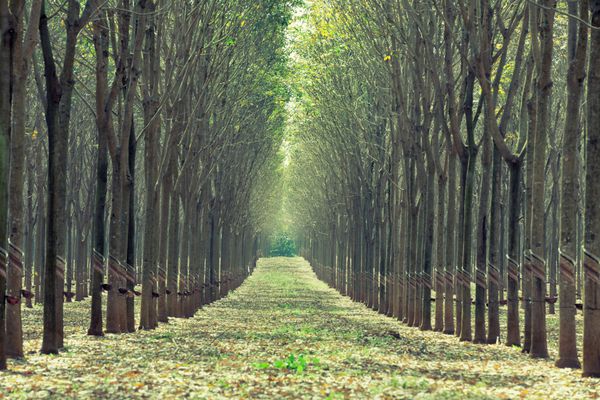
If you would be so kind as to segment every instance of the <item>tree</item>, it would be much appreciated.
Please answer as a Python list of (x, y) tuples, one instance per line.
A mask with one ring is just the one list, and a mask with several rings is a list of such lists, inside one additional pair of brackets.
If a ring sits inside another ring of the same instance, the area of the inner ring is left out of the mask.
[(544, 257), (544, 243), (545, 239), (543, 222), (545, 209), (544, 197), (545, 193), (545, 175), (547, 139), (549, 127), (550, 109), (550, 100), (552, 92), (551, 72), (553, 52), (553, 28), (556, 4), (556, 0), (548, 0), (543, 2), (544, 8), (540, 9), (536, 6), (531, 6), (530, 12), (533, 56), (536, 69), (536, 102), (533, 113), (534, 127), (531, 146), (533, 150), (532, 171), (532, 193), (531, 214), (532, 218), (530, 264), (532, 279), (531, 317), (531, 341), (530, 356), (537, 358), (548, 358), (545, 314), (546, 316), (546, 267)]
[(46, 122), (49, 140), (48, 183), (48, 233), (46, 239), (46, 247), (44, 305), (44, 338), (42, 346), (42, 353), (57, 353), (63, 345), (63, 311), (62, 302), (64, 281), (65, 259), (66, 216), (64, 212), (66, 208), (66, 192), (67, 158), (65, 154), (68, 144), (71, 104), (74, 84), (73, 71), (77, 38), (83, 27), (88, 23), (96, 5), (91, 1), (86, 2), (84, 9), (80, 16), (80, 4), (76, 1), (69, 1), (67, 10), (65, 52), (60, 78), (57, 73), (57, 66), (54, 58), (46, 9), (46, 1), (42, 0), (40, 20), (40, 35), (46, 83)]
[(598, 160), (600, 153), (600, 99), (597, 94), (600, 89), (600, 28), (600, 2), (594, 0), (589, 2), (591, 17), (590, 21), (594, 28), (591, 34), (588, 79), (588, 121), (586, 176), (585, 213), (586, 217), (585, 256), (584, 260), (585, 278), (583, 361), (583, 377), (600, 377), (600, 263), (597, 254), (600, 254), (600, 237), (597, 233), (597, 227), (600, 220), (600, 206), (597, 200), (600, 188), (600, 164)]
[[(575, 266), (577, 250), (576, 234), (577, 230), (577, 202), (571, 200), (579, 196), (578, 145), (581, 138), (581, 98), (583, 94), (588, 41), (588, 29), (584, 22), (578, 22), (571, 18), (569, 22), (569, 69), (567, 73), (567, 88), (568, 92), (567, 107), (563, 145), (562, 170), (562, 207), (560, 241), (561, 248), (560, 263), (560, 324), (559, 357), (555, 365), (562, 368), (580, 368), (577, 352), (575, 313), (576, 294), (575, 281), (576, 275)], [(569, 12), (578, 13), (580, 18), (584, 21), (588, 21), (588, 1), (579, 1), (579, 11), (575, 2), (569, 2)]]
[(0, 344), (0, 370), (6, 369), (6, 333), (5, 329), (6, 313), (6, 300), (5, 296), (6, 290), (8, 262), (9, 255), (8, 250), (8, 223), (9, 195), (8, 190), (9, 184), (11, 124), (12, 79), (11, 62), (14, 50), (14, 22), (9, 9), (8, 1), (2, 0), (0, 4), (0, 130), (0, 298)]
[(25, 162), (25, 151), (26, 85), (33, 51), (37, 43), (37, 34), (39, 17), (41, 9), (41, 1), (32, 1), (27, 27), (25, 28), (24, 16), (26, 9), (24, 1), (11, 2), (11, 11), (14, 29), (12, 63), (12, 116), (10, 168), (10, 235), (7, 295), (18, 300), (16, 304), (7, 303), (6, 338), (6, 354), (11, 357), (23, 357), (23, 336), (21, 318), (23, 263), (24, 233), (24, 204), (23, 197)]

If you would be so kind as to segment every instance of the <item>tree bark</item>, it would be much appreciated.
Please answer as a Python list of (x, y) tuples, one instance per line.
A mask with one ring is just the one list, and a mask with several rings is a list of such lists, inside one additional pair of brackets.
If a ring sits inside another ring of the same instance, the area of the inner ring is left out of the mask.
[(46, 83), (46, 122), (48, 130), (48, 145), (49, 149), (48, 168), (48, 187), (47, 220), (46, 251), (44, 285), (44, 332), (41, 353), (46, 354), (57, 354), (61, 346), (61, 327), (59, 310), (62, 306), (62, 282), (64, 278), (64, 241), (66, 224), (64, 218), (66, 186), (66, 155), (68, 143), (67, 132), (61, 130), (59, 122), (59, 108), (61, 101), (62, 91), (58, 78), (51, 45), (45, 6), (45, 1), (43, 1), (40, 23), (40, 37), (43, 54)]
[[(156, 50), (156, 18), (153, 14), (155, 7), (154, 1), (148, 1), (148, 11), (150, 15), (148, 19), (148, 26), (146, 30), (145, 46), (143, 62), (144, 94), (144, 122), (146, 127), (145, 140), (145, 156), (144, 160), (146, 189), (145, 194), (145, 214), (144, 245), (142, 263), (142, 292), (140, 324), (140, 329), (150, 330), (155, 328), (157, 324), (157, 309), (153, 294), (156, 289), (159, 295), (164, 298), (164, 283), (162, 288), (155, 288), (155, 282), (157, 277), (159, 282), (163, 281), (158, 274), (157, 267), (160, 261), (159, 256), (159, 250), (163, 247), (159, 241), (161, 233), (157, 230), (155, 225), (160, 219), (159, 199), (160, 193), (158, 170), (158, 160), (160, 125), (161, 121), (158, 114), (159, 104), (157, 97), (157, 89), (159, 55)], [(163, 319), (167, 319), (165, 314)]]
[(588, 90), (588, 125), (587, 148), (586, 195), (586, 215), (585, 254), (584, 260), (585, 278), (583, 352), (583, 377), (600, 377), (600, 262), (598, 258), (600, 254), (600, 236), (597, 229), (600, 225), (600, 182), (600, 98), (598, 94), (600, 90), (600, 28), (600, 0), (590, 0), (591, 21), (594, 28), (591, 33)]
[(448, 149), (449, 153), (448, 180), (447, 190), (448, 202), (448, 210), (446, 216), (447, 237), (446, 238), (446, 265), (444, 305), (444, 333), (451, 335), (455, 334), (454, 313), (454, 282), (456, 262), (456, 231), (450, 227), (456, 226), (456, 194), (458, 191), (456, 181), (456, 154), (450, 144)]
[[(492, 167), (491, 169), (492, 147), (491, 138), (488, 132), (484, 132), (483, 147), (481, 165), (482, 170), (479, 209), (477, 228), (477, 246), (475, 280), (476, 287), (475, 308), (475, 330), (472, 342), (482, 344), (487, 343), (486, 324), (485, 325), (486, 309), (487, 272), (487, 256), (489, 228), (490, 191), (492, 180)], [(489, 129), (488, 125), (485, 130)]]
[(488, 325), (487, 344), (495, 344), (499, 342), (500, 334), (499, 295), (498, 290), (503, 277), (501, 265), (504, 248), (502, 239), (503, 235), (502, 224), (502, 215), (501, 208), (503, 199), (502, 194), (502, 156), (495, 147), (493, 151), (492, 170), (490, 217), (489, 255), (488, 274)]
[(94, 42), (96, 53), (96, 121), (98, 146), (96, 156), (96, 187), (94, 211), (93, 239), (91, 262), (91, 315), (88, 335), (97, 336), (103, 336), (102, 287), (104, 280), (106, 244), (105, 220), (108, 179), (108, 165), (107, 138), (103, 131), (105, 127), (105, 109), (107, 92), (108, 42), (108, 31), (107, 22), (104, 15), (102, 10), (93, 21), (94, 35)]
[(0, 298), (0, 370), (6, 369), (6, 339), (5, 335), (6, 307), (5, 293), (6, 289), (9, 257), (8, 250), (8, 239), (9, 233), (8, 226), (9, 192), (8, 192), (10, 172), (11, 106), (11, 94), (12, 73), (11, 68), (14, 42), (13, 33), (13, 22), (10, 14), (7, 0), (0, 0)]
[[(569, 19), (569, 67), (567, 75), (567, 106), (562, 155), (562, 180), (560, 234), (560, 256), (559, 260), (560, 282), (559, 301), (560, 313), (559, 358), (554, 365), (560, 368), (581, 368), (577, 352), (576, 323), (575, 319), (576, 311), (575, 264), (578, 248), (576, 239), (577, 235), (577, 226), (578, 204), (579, 191), (578, 144), (581, 138), (581, 118), (580, 114), (581, 102), (584, 86), (588, 39), (588, 30), (584, 23), (579, 23), (579, 30), (576, 21)], [(588, 20), (588, 9), (589, 5), (587, 0), (580, 0), (579, 2), (573, 1), (568, 2), (570, 12), (575, 13), (579, 12), (579, 19)], [(577, 2), (581, 6), (577, 11)]]
[(23, 337), (21, 317), (23, 264), (24, 230), (25, 229), (23, 191), (24, 187), (25, 155), (26, 84), (29, 73), (31, 56), (35, 45), (41, 9), (41, 0), (32, 2), (27, 30), (24, 29), (24, 23), (25, 1), (15, 1), (11, 3), (12, 24), (14, 28), (12, 38), (13, 42), (12, 67), (12, 125), (10, 142), (11, 146), (10, 165), (10, 197), (9, 201), (10, 219), (10, 235), (7, 295), (20, 299), (18, 303), (13, 305), (8, 302), (6, 312), (6, 355), (10, 357), (19, 358), (23, 357)]
[[(536, 87), (537, 93), (536, 112), (537, 118), (532, 145), (533, 149), (532, 216), (531, 270), (532, 280), (531, 319), (531, 344), (530, 355), (534, 358), (548, 358), (546, 326), (546, 263), (544, 259), (545, 241), (544, 221), (545, 205), (545, 174), (547, 137), (550, 126), (549, 122), (550, 100), (552, 92), (551, 72), (553, 51), (553, 29), (556, 0), (545, 0), (544, 5), (549, 8), (541, 10), (541, 17), (539, 31), (532, 31), (533, 36), (539, 33), (540, 41), (539, 55), (534, 49), (534, 58), (536, 62), (538, 75)], [(535, 16), (538, 12), (532, 12), (531, 16)]]

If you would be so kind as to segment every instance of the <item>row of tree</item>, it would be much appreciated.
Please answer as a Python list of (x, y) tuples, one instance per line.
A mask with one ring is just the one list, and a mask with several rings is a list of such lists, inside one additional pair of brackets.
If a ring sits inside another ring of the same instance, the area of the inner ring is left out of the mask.
[[(292, 215), (301, 253), (311, 261), (320, 277), (354, 299), (413, 326), (459, 336), (462, 341), (520, 346), (533, 357), (548, 358), (546, 312), (560, 312), (559, 367), (580, 368), (576, 327), (576, 308), (583, 308), (583, 376), (600, 377), (600, 140), (600, 2), (591, 0), (568, 1), (557, 4), (557, 0), (373, 1), (314, 1), (297, 35), (297, 74), (302, 80), (296, 99), (297, 121), (292, 146), (287, 209)], [(506, 325), (501, 327), (501, 309), (506, 307)]]
[[(170, 317), (191, 317), (200, 306), (217, 300), (239, 285), (250, 272), (264, 244), (260, 238), (277, 198), (267, 193), (279, 180), (285, 105), (288, 95), (284, 80), (286, 72), (285, 31), (293, 7), (289, 0), (264, 0), (252, 3), (227, 1), (101, 0), (50, 2), (43, 0), (0, 0), (0, 321), (0, 369), (6, 368), (6, 357), (23, 357), (22, 300), (32, 307), (32, 297), (44, 307), (43, 353), (58, 353), (64, 343), (63, 302), (91, 297), (90, 336), (152, 329)], [(138, 324), (135, 319), (135, 298), (142, 302)]]

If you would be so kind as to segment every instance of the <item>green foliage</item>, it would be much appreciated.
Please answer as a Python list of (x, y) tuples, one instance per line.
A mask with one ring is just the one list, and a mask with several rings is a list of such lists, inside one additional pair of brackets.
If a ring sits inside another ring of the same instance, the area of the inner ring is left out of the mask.
[(280, 234), (273, 237), (271, 243), (271, 248), (270, 255), (273, 257), (294, 257), (297, 253), (295, 244), (293, 240), (286, 234)]
[(287, 358), (283, 360), (279, 360), (274, 363), (274, 367), (281, 369), (286, 369), (294, 371), (298, 373), (302, 373), (306, 368), (308, 363), (305, 358), (301, 353), (297, 358), (294, 354), (290, 354)]
[(260, 369), (267, 369), (273, 367), (277, 369), (281, 369), (291, 371), (298, 373), (302, 373), (310, 366), (319, 366), (320, 362), (318, 358), (314, 357), (309, 359), (303, 354), (296, 355), (291, 353), (287, 358), (275, 361), (272, 364), (267, 362), (262, 362), (254, 364), (255, 368)]

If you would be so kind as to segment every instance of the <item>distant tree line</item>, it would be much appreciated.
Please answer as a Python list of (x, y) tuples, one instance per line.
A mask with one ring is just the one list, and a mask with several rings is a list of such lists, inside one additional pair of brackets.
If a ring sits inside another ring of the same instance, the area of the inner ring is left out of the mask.
[(275, 257), (293, 257), (297, 255), (297, 252), (295, 244), (292, 238), (291, 238), (286, 234), (278, 234), (271, 238), (270, 256)]

